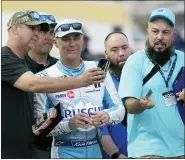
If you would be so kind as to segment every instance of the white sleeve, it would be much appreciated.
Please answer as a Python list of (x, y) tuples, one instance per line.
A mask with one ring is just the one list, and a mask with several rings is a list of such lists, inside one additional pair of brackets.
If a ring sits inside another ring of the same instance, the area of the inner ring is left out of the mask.
[(111, 77), (109, 72), (108, 71), (106, 76), (105, 83), (105, 87), (104, 98), (103, 102), (106, 103), (103, 105), (107, 105), (108, 109), (104, 110), (105, 111), (109, 114), (110, 119), (109, 124), (112, 125), (116, 124), (120, 122), (124, 119), (125, 113), (125, 109), (124, 105), (123, 105), (121, 100), (116, 89), (113, 81)]

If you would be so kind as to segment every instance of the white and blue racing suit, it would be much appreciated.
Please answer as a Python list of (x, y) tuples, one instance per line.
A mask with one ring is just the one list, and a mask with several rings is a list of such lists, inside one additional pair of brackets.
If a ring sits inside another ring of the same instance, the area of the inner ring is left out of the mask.
[[(96, 137), (97, 133), (97, 129), (93, 126), (86, 129), (79, 128), (76, 130), (69, 130), (68, 123), (69, 119), (79, 113), (85, 113), (89, 114), (91, 112), (99, 111), (103, 109), (102, 107), (104, 103), (109, 106), (105, 111), (109, 114), (110, 119), (109, 124), (113, 125), (118, 123), (122, 121), (125, 115), (125, 109), (119, 97), (109, 72), (108, 71), (104, 82), (100, 84), (80, 88), (56, 93), (44, 94), (46, 93), (36, 93), (34, 97), (35, 117), (38, 118), (43, 113), (48, 111), (48, 109), (60, 103), (62, 107), (62, 114), (64, 118), (51, 132), (52, 137), (53, 135), (53, 140), (51, 152), (51, 158), (102, 158), (101, 151)], [(84, 73), (88, 69), (96, 67), (97, 63), (93, 61), (82, 61), (82, 65), (76, 69), (72, 69), (67, 67), (63, 65), (61, 61), (58, 61), (56, 64), (36, 74), (40, 76), (57, 77), (63, 77), (78, 76)]]

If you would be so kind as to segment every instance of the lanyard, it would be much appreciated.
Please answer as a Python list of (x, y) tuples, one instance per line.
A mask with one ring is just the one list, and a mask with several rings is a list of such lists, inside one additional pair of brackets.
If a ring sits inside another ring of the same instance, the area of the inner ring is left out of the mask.
[[(168, 75), (167, 80), (165, 79), (165, 76), (164, 73), (161, 71), (161, 69), (159, 71), (163, 79), (164, 79), (167, 89), (169, 85), (168, 85), (168, 83), (173, 73), (176, 64), (176, 61), (177, 61), (177, 54), (175, 54), (175, 59), (170, 70), (169, 75)], [(161, 67), (160, 68), (161, 68)]]

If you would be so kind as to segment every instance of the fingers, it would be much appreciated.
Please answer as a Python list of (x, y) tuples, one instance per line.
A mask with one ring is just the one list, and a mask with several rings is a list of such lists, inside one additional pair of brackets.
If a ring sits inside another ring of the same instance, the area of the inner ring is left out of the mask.
[(81, 128), (88, 128), (88, 126), (93, 124), (90, 118), (87, 114), (82, 113), (80, 114), (79, 114), (75, 116), (69, 120), (69, 125), (70, 129), (76, 129), (80, 127)]
[(89, 115), (82, 113), (80, 114), (78, 114), (77, 117), (78, 120), (82, 122), (81, 123), (85, 124), (83, 125), (88, 124), (92, 124), (92, 120), (90, 119)]
[(97, 67), (98, 68), (91, 68), (87, 70), (87, 72), (91, 72), (102, 71), (102, 69)]
[(179, 96), (181, 92), (179, 92), (175, 94), (177, 95), (178, 96)]
[(177, 101), (179, 101), (183, 100), (183, 97), (179, 95), (179, 98), (178, 96)]
[(175, 94), (178, 96), (177, 101), (179, 101), (183, 100), (184, 101), (185, 100), (184, 93), (184, 88), (183, 90)]
[(140, 103), (142, 107), (146, 109), (150, 109), (154, 107), (155, 105), (155, 101), (154, 101), (151, 99), (146, 97), (142, 97), (144, 98), (140, 99)]
[(102, 111), (98, 112), (92, 112), (91, 114), (93, 125), (97, 127), (101, 127), (107, 124), (109, 120), (109, 116), (106, 112)]
[(92, 76), (92, 81), (99, 81), (104, 80), (105, 76), (106, 75), (94, 75), (96, 76)]

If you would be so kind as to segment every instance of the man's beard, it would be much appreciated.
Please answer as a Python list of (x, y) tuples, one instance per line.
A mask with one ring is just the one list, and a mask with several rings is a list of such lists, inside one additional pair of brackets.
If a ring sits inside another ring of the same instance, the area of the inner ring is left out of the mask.
[(175, 48), (174, 45), (172, 45), (167, 48), (163, 51), (155, 51), (154, 47), (151, 46), (149, 42), (149, 40), (147, 40), (145, 44), (146, 51), (149, 57), (152, 61), (152, 62), (156, 62), (158, 64), (162, 66), (166, 63), (175, 52)]
[(109, 68), (117, 78), (120, 78), (122, 69), (123, 67), (123, 65), (120, 66), (119, 64), (115, 64), (110, 62), (110, 64)]

